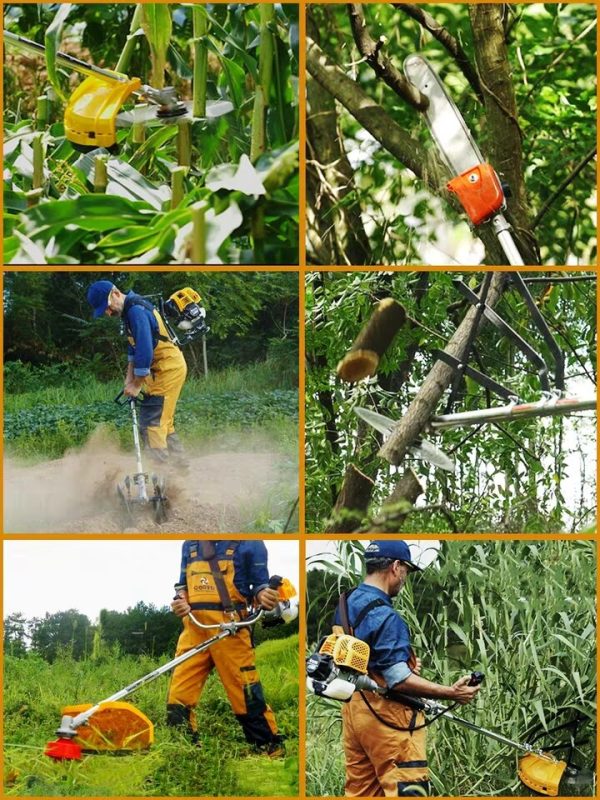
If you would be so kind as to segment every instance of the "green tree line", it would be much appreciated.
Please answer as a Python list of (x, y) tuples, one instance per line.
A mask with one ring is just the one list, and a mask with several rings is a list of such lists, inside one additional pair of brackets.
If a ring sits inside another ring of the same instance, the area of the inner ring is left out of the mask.
[[(46, 381), (62, 384), (72, 377), (69, 368), (83, 369), (104, 380), (120, 375), (123, 369), (125, 341), (115, 320), (104, 318), (93, 321), (86, 297), (87, 287), (97, 279), (110, 279), (123, 291), (132, 290), (140, 294), (167, 299), (177, 289), (190, 286), (200, 292), (210, 328), (207, 338), (208, 367), (213, 370), (271, 359), (294, 372), (298, 357), (298, 278), (295, 272), (208, 272), (200, 273), (116, 272), (6, 272), (4, 280), (4, 352), (7, 391), (26, 391), (38, 384), (36, 369), (43, 368)], [(202, 342), (198, 340), (184, 349), (191, 374), (201, 374), (203, 369)], [(30, 366), (24, 368), (15, 365), (17, 361)]]
[[(148, 655), (152, 657), (172, 656), (182, 627), (181, 620), (173, 614), (168, 606), (158, 606), (140, 601), (125, 611), (102, 609), (97, 623), (92, 622), (88, 616), (75, 609), (70, 609), (29, 618), (20, 612), (13, 612), (4, 618), (3, 650), (5, 654), (17, 657), (26, 657), (30, 654), (38, 655), (51, 664), (65, 653), (75, 660), (98, 659), (104, 652), (117, 653), (124, 655)], [(298, 632), (298, 620), (291, 624), (280, 624), (264, 627), (259, 623), (254, 628), (254, 640), (256, 645), (266, 640), (285, 638)]]

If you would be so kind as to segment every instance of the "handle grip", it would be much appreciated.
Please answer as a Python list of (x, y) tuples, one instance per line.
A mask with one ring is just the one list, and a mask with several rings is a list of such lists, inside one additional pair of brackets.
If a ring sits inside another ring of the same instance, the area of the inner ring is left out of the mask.
[(475, 686), (479, 685), (484, 682), (485, 677), (484, 673), (479, 671), (474, 671), (476, 672), (472, 672), (471, 677), (467, 685), (470, 686)]
[(134, 403), (138, 402), (143, 401), (146, 396), (144, 392), (142, 391), (135, 397), (126, 396), (123, 389), (114, 399), (114, 401), (118, 406), (123, 407), (133, 402)]

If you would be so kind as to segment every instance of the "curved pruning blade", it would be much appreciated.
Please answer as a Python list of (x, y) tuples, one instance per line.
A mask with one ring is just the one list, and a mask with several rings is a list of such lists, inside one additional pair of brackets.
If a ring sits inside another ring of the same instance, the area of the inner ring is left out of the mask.
[(418, 444), (410, 447), (409, 450), (414, 457), (426, 461), (439, 468), (449, 472), (454, 472), (456, 467), (455, 462), (441, 450), (436, 447), (430, 442), (422, 439)]

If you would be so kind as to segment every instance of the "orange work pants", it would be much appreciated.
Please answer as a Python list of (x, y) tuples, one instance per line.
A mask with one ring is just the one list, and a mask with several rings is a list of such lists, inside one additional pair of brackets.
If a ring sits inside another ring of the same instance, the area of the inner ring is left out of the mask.
[[(255, 663), (255, 653), (251, 640), (250, 631), (242, 628), (236, 635), (225, 638), (176, 667), (173, 673), (169, 689), (167, 712), (169, 721), (174, 724), (186, 723), (194, 733), (197, 729), (195, 710), (209, 673), (216, 668), (236, 717), (242, 727), (247, 741), (259, 747), (264, 747), (281, 741), (273, 712), (266, 703)], [(183, 619), (184, 629), (179, 638), (176, 654), (178, 656), (215, 634), (215, 630), (205, 631), (197, 628), (187, 619)], [(223, 613), (219, 611), (203, 611), (195, 614), (204, 625), (223, 622)]]
[[(359, 797), (423, 795), (428, 793), (428, 770), (426, 756), (426, 729), (407, 731), (395, 731), (378, 719), (369, 708), (360, 693), (356, 692), (350, 701), (342, 707), (346, 772), (345, 796)], [(424, 715), (400, 704), (370, 693), (367, 697), (368, 702), (382, 720), (400, 728), (418, 727), (423, 724)]]

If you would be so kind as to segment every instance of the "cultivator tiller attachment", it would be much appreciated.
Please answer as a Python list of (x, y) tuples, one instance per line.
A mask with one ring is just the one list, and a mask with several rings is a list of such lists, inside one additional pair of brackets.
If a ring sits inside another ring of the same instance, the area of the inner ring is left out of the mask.
[(296, 591), (288, 579), (273, 575), (269, 582), (269, 587), (278, 590), (280, 601), (274, 610), (266, 611), (261, 608), (252, 610), (247, 618), (238, 620), (232, 619), (217, 624), (205, 625), (197, 621), (191, 612), (188, 616), (190, 623), (203, 630), (217, 629), (217, 633), (208, 639), (135, 681), (97, 704), (84, 704), (68, 706), (62, 709), (61, 723), (56, 732), (58, 738), (46, 744), (45, 755), (57, 760), (81, 760), (83, 753), (120, 752), (140, 751), (149, 748), (154, 740), (154, 726), (150, 719), (133, 705), (122, 700), (140, 688), (173, 669), (180, 664), (207, 650), (218, 641), (237, 634), (239, 630), (253, 626), (260, 620), (265, 624), (291, 621), (297, 617)]
[(125, 523), (130, 524), (134, 521), (139, 510), (151, 509), (154, 521), (158, 524), (164, 523), (167, 519), (168, 501), (166, 494), (164, 478), (152, 473), (150, 477), (143, 470), (139, 429), (136, 407), (137, 401), (141, 394), (137, 398), (124, 396), (123, 390), (115, 399), (116, 404), (123, 407), (129, 405), (131, 410), (133, 435), (136, 458), (136, 472), (132, 476), (128, 475), (117, 486), (117, 491)]
[[(86, 76), (85, 80), (77, 87), (69, 99), (64, 116), (66, 138), (81, 149), (110, 148), (116, 143), (116, 127), (129, 127), (134, 124), (173, 124), (192, 119), (192, 102), (181, 101), (173, 87), (159, 89), (142, 83), (140, 79), (87, 63), (62, 52), (57, 52), (55, 59), (58, 65)], [(4, 44), (19, 50), (38, 55), (45, 55), (45, 46), (4, 29)], [(216, 118), (233, 111), (232, 103), (224, 100), (206, 101), (206, 118)], [(133, 96), (145, 100), (147, 104), (137, 105), (130, 111), (121, 111), (122, 105)]]

